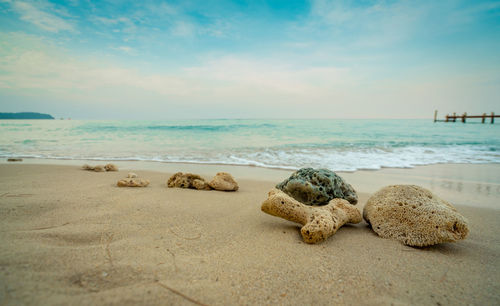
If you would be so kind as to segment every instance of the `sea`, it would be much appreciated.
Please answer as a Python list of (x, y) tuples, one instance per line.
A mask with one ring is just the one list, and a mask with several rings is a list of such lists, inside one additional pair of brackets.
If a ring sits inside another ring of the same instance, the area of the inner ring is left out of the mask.
[(371, 120), (359, 119), (345, 120), (334, 119), (330, 120), (191, 120), (135, 121), (59, 120), (0, 120), (0, 158), (19, 157), (26, 158), (92, 160), (175, 162), (209, 164), (224, 164), (286, 169), (298, 169), (303, 167), (324, 168), (336, 171), (354, 171), (364, 169), (379, 169), (385, 167), (403, 168), (440, 163), (500, 163), (500, 124), (460, 123), (434, 122), (430, 120)]

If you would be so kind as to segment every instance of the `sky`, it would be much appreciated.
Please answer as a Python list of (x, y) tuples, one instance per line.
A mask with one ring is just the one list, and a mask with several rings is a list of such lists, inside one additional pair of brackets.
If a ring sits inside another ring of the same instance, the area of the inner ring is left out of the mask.
[(494, 111), (500, 114), (500, 1), (445, 0), (441, 1), (295, 1), (291, 0), (269, 1), (96, 1), (0, 0), (0, 112), (35, 111), (73, 119), (121, 119), (134, 120), (244, 118), (431, 118), (436, 109), (440, 116), (452, 112), (475, 114)]

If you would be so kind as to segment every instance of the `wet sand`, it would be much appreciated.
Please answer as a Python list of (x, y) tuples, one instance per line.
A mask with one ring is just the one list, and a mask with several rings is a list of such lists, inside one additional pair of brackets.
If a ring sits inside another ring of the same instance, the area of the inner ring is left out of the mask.
[[(79, 170), (81, 164), (90, 162), (72, 161), (42, 162), (35, 160), (26, 160), (21, 163), (0, 163), (0, 304), (84, 304), (187, 304), (197, 302), (210, 305), (245, 304), (357, 304), (365, 305), (410, 304), (500, 304), (500, 298), (500, 208), (500, 165), (437, 165), (405, 169), (383, 169), (379, 171), (360, 171), (340, 174), (359, 191), (360, 201), (357, 207), (361, 210), (369, 195), (385, 185), (398, 183), (422, 185), (455, 204), (459, 212), (468, 218), (471, 232), (467, 240), (424, 248), (410, 248), (396, 241), (380, 238), (364, 223), (344, 226), (332, 237), (320, 244), (309, 245), (302, 242), (298, 225), (261, 213), (260, 206), (270, 188), (289, 175), (291, 171), (217, 165), (169, 164), (130, 162), (115, 163), (121, 168), (119, 172), (97, 173)], [(229, 171), (240, 183), (240, 190), (234, 193), (165, 188), (165, 181), (175, 171), (191, 171), (209, 178), (219, 171)], [(131, 170), (152, 182), (147, 188), (119, 188), (114, 184)]]

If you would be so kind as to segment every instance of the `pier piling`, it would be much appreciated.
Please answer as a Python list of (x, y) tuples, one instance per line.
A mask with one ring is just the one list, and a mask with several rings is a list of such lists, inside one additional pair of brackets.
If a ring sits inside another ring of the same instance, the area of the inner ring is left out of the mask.
[(455, 111), (452, 115), (446, 114), (444, 120), (441, 120), (437, 119), (437, 115), (438, 111), (436, 110), (435, 109), (434, 116), (434, 122), (456, 122), (459, 118), (462, 123), (466, 123), (467, 119), (476, 118), (481, 119), (482, 124), (486, 123), (486, 119), (490, 117), (491, 122), (489, 123), (494, 124), (495, 120), (495, 118), (500, 118), (500, 115), (496, 115), (493, 111), (489, 116), (486, 112), (481, 115), (468, 115), (466, 111), (461, 115), (457, 115)]

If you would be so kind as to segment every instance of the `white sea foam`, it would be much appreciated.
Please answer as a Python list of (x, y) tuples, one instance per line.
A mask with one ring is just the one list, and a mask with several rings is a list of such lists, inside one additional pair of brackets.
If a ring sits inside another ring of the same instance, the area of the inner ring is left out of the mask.
[(281, 150), (272, 150), (252, 152), (238, 152), (226, 153), (214, 152), (197, 156), (194, 151), (190, 154), (178, 155), (169, 154), (162, 156), (150, 156), (146, 154), (138, 156), (97, 156), (81, 154), (73, 155), (45, 154), (27, 154), (20, 152), (16, 153), (6, 152), (0, 153), (0, 157), (46, 158), (55, 159), (80, 159), (91, 160), (140, 161), (173, 162), (208, 164), (219, 164), (240, 165), (293, 170), (304, 167), (325, 168), (338, 171), (375, 170), (386, 167), (399, 168), (410, 168), (415, 166), (442, 163), (500, 163), (500, 155), (495, 151), (490, 151), (485, 148), (474, 146), (452, 146), (450, 147), (412, 147), (396, 148), (390, 151), (376, 148), (359, 150), (355, 149), (346, 150), (320, 149), (306, 149), (285, 151)]
[(304, 167), (326, 168), (336, 171), (353, 171), (361, 169), (379, 169), (383, 167), (394, 167), (405, 168), (421, 165), (440, 163), (500, 163), (500, 130), (498, 125), (434, 125), (426, 121), (326, 121), (276, 121), (248, 120), (241, 122), (233, 120), (225, 121), (213, 120), (199, 124), (195, 121), (180, 122), (105, 122), (75, 121), (30, 122), (30, 124), (0, 125), (0, 157), (9, 157), (102, 160), (127, 160), (241, 165), (272, 168), (297, 169)]

